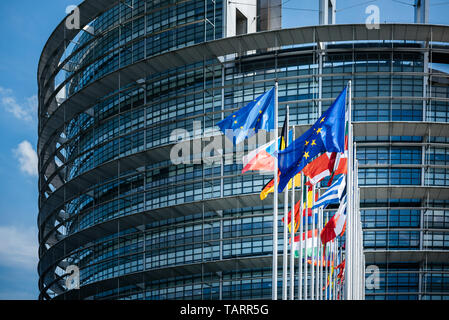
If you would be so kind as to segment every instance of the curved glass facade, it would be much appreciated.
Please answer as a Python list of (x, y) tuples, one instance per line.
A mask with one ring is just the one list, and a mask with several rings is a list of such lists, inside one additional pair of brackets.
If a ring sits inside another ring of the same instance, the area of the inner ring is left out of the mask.
[[(195, 0), (177, 1), (129, 0), (114, 6), (92, 21), (93, 34), (79, 32), (78, 43), (59, 57), (63, 66), (46, 69), (45, 81), (40, 82), (39, 217), (40, 262), (39, 266), (41, 298), (150, 299), (271, 299), (272, 200), (260, 201), (258, 193), (272, 177), (253, 174), (241, 175), (242, 163), (227, 164), (223, 159), (213, 164), (199, 163), (175, 165), (170, 161), (171, 133), (176, 129), (185, 129), (193, 139), (220, 135), (216, 123), (272, 87), (275, 77), (279, 80), (279, 124), (284, 121), (286, 104), (290, 106), (290, 123), (299, 130), (314, 122), (351, 79), (353, 84), (353, 112), (356, 153), (359, 163), (359, 183), (362, 193), (361, 208), (367, 264), (380, 267), (380, 288), (366, 289), (366, 299), (444, 299), (449, 297), (449, 120), (449, 75), (443, 71), (449, 69), (449, 43), (422, 43), (418, 41), (351, 41), (327, 43), (324, 50), (312, 42), (262, 51), (256, 50), (213, 59), (197, 57), (197, 61), (155, 72), (130, 73), (133, 66), (154, 56), (171, 55), (183, 59), (177, 53), (180, 48), (197, 45), (200, 54), (202, 43), (224, 37), (223, 1)], [(90, 95), (72, 117), (58, 116), (58, 112), (96, 84), (108, 81), (108, 75), (118, 76), (118, 86), (109, 88), (106, 93)], [(63, 280), (68, 264), (80, 267), (80, 290), (68, 291)], [(443, 126), (444, 135), (435, 135), (433, 125)], [(283, 236), (279, 220), (279, 239)]]

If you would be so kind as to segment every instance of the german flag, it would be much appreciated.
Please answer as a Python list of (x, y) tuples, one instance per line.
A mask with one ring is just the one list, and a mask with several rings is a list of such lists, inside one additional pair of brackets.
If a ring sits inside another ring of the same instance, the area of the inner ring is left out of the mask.
[[(287, 117), (286, 115), (281, 132), (280, 143), (279, 150), (284, 150), (286, 146), (286, 140), (288, 137), (288, 128)], [(274, 178), (273, 178), (264, 186), (260, 194), (260, 199), (263, 200), (268, 196), (268, 194), (274, 191)], [(280, 171), (278, 171), (278, 179), (280, 175)], [(289, 190), (291, 187), (291, 182), (289, 185)]]
[[(260, 195), (260, 199), (263, 200), (271, 193), (274, 191), (274, 179), (271, 179), (262, 189)], [(301, 185), (301, 173), (299, 173), (295, 176), (294, 181), (295, 179), (295, 187), (297, 187)], [(291, 180), (288, 185), (288, 189), (291, 189), (292, 185), (292, 184)], [(278, 179), (280, 175), (280, 173), (279, 172), (278, 175)]]

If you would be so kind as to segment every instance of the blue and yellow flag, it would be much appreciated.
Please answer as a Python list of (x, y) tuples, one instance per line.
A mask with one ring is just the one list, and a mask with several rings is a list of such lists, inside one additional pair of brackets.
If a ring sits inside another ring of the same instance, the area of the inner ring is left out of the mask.
[(347, 87), (340, 94), (331, 106), (316, 122), (313, 126), (291, 144), (284, 150), (279, 152), (279, 169), (281, 173), (279, 181), (278, 191), (282, 192), (290, 179), (298, 173), (317, 155), (322, 152), (344, 152), (345, 140), (345, 120), (346, 98)]
[(270, 131), (274, 130), (274, 126), (275, 88), (273, 88), (221, 121), (217, 123), (221, 131), (236, 145), (255, 134), (260, 130)]

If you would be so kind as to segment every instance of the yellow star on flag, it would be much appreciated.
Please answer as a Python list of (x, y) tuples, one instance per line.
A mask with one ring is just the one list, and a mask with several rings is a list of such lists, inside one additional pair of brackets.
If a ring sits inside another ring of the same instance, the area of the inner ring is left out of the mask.
[(325, 119), (325, 117), (323, 117), (320, 121), (321, 124)]
[(305, 141), (305, 145), (306, 147), (309, 143), (309, 141)]
[(309, 156), (309, 152), (305, 152), (303, 156), (306, 160)]
[(312, 142), (311, 146), (316, 145), (315, 141), (317, 140), (312, 140)]
[(316, 132), (317, 134), (321, 132), (322, 128), (319, 128)]

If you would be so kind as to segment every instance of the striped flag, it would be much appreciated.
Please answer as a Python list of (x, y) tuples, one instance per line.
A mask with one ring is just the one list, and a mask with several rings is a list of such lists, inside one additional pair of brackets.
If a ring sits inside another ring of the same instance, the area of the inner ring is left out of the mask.
[(339, 208), (335, 215), (330, 219), (322, 230), (320, 236), (322, 243), (325, 244), (330, 241), (331, 241), (344, 232), (346, 223), (346, 196), (344, 196), (341, 203)]
[[(313, 191), (308, 191), (307, 194), (307, 199), (305, 192), (303, 195), (303, 204), (304, 206), (302, 215), (302, 219), (303, 223), (312, 224), (312, 210), (311, 208), (313, 204)], [(300, 215), (300, 202), (302, 201), (298, 201), (294, 206), (295, 232), (297, 231), (301, 222)], [(291, 225), (291, 209), (288, 213), (288, 225), (290, 231)], [(316, 192), (315, 195), (315, 202), (318, 198), (318, 192)], [(317, 221), (318, 214), (316, 212), (315, 217), (315, 221)], [(282, 222), (284, 222), (284, 218), (282, 218)], [(307, 215), (306, 212), (306, 205), (307, 207)], [(296, 175), (299, 176), (300, 174)]]
[(315, 185), (326, 177), (331, 175), (333, 170), (336, 157), (336, 153), (325, 152), (320, 156), (308, 164), (303, 170), (304, 175), (310, 178), (310, 180), (306, 185)]
[[(322, 252), (323, 248), (317, 238), (318, 232), (317, 228), (313, 230), (308, 230), (307, 235), (307, 239), (305, 239), (305, 232), (302, 233), (302, 248), (303, 252), (302, 256), (304, 261), (311, 265), (312, 263), (312, 254), (315, 253), (315, 259), (314, 266), (333, 266), (334, 262), (333, 257), (328, 253), (324, 259)], [(293, 247), (295, 258), (299, 257), (300, 240), (300, 236), (295, 236), (294, 241)], [(307, 246), (308, 248), (306, 253), (305, 251), (305, 244), (307, 241)], [(318, 258), (322, 256), (322, 259)]]
[[(248, 171), (254, 171), (267, 172), (272, 173), (274, 169), (275, 158), (273, 154), (274, 154), (275, 150), (275, 141), (273, 140), (265, 144), (252, 151), (247, 155), (243, 156), (243, 165), (242, 174)], [(279, 149), (282, 150), (285, 143), (283, 134), (278, 140)], [(291, 129), (288, 135), (289, 144), (292, 142), (292, 135), (293, 131)]]
[(315, 202), (315, 204), (312, 209), (315, 209), (320, 207), (323, 206), (323, 210), (328, 205), (334, 203), (339, 203), (345, 189), (346, 185), (346, 175), (340, 175), (339, 179), (333, 183), (329, 189)]
[[(307, 239), (306, 236), (306, 232), (302, 232), (302, 237), (298, 236), (295, 236), (294, 240), (294, 244), (293, 246), (296, 258), (299, 257), (299, 247), (300, 241), (302, 242), (303, 254), (302, 256), (305, 257), (311, 258), (314, 250), (316, 255), (319, 252), (317, 252), (319, 248), (318, 237), (318, 229), (314, 229), (316, 230), (308, 230), (307, 233)], [(308, 248), (306, 253), (305, 251), (305, 244), (307, 241), (307, 246)]]
[[(260, 195), (260, 199), (263, 200), (271, 193), (274, 191), (274, 179), (271, 179), (262, 189)], [(301, 185), (301, 175), (299, 172), (295, 177), (294, 179), (295, 187), (297, 187)], [(288, 185), (288, 189), (291, 189), (292, 185), (292, 184), (291, 180)], [(280, 172), (278, 172), (278, 177), (280, 176)]]

